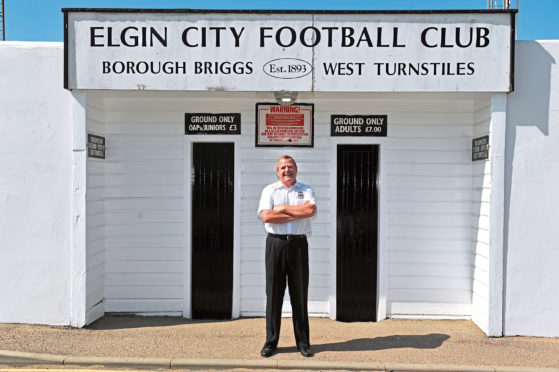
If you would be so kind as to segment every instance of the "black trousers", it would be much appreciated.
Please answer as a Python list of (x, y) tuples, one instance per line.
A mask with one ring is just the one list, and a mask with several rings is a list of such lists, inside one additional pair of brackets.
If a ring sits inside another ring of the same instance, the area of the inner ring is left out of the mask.
[(309, 335), (308, 308), (307, 308), (309, 277), (308, 252), (308, 243), (306, 238), (291, 240), (285, 240), (268, 236), (266, 242), (265, 266), (266, 270), (266, 292), (267, 296), (266, 311), (266, 345), (277, 347), (280, 334), (282, 306), (286, 285), (286, 277), (288, 285), (291, 303), (293, 324), (296, 343), (298, 348), (310, 346)]

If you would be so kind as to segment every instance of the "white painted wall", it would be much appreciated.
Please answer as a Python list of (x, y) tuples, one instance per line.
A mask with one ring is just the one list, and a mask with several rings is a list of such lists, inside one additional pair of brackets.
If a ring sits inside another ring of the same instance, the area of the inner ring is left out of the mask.
[[(241, 216), (243, 223), (240, 254), (240, 315), (262, 315), (264, 310), (263, 261), (263, 229), (253, 213), (261, 187), (273, 179), (274, 160), (283, 150), (253, 148), (254, 120), (253, 103), (270, 100), (262, 95), (209, 93), (196, 98), (189, 94), (108, 93), (87, 95), (87, 129), (107, 137), (107, 159), (101, 164), (88, 160), (87, 221), (88, 248), (85, 268), (89, 281), (85, 282), (83, 298), (72, 308), (72, 278), (81, 278), (72, 259), (72, 186), (73, 110), (81, 104), (62, 88), (62, 45), (58, 43), (0, 43), (0, 277), (0, 322), (82, 324), (72, 314), (89, 317), (102, 311), (94, 306), (104, 299), (101, 310), (180, 314), (184, 307), (184, 160), (182, 127), (184, 111), (237, 110), (243, 113)], [(491, 275), (482, 273), (492, 255), (481, 248), (487, 239), (477, 227), (487, 225), (487, 206), (483, 205), (488, 168), (470, 162), (471, 138), (487, 132), (489, 101), (469, 95), (340, 95), (309, 96), (300, 100), (317, 104), (315, 149), (292, 151), (301, 166), (301, 180), (316, 186), (320, 209), (311, 243), (311, 310), (315, 316), (332, 312), (332, 229), (333, 211), (331, 179), (333, 141), (326, 132), (330, 113), (385, 113), (389, 115), (389, 138), (381, 142), (385, 227), (382, 235), (387, 277), (384, 284), (387, 316), (473, 316), (483, 330), (501, 309), (505, 335), (559, 336), (558, 245), (555, 231), (559, 221), (559, 137), (556, 133), (559, 125), (559, 42), (521, 42), (517, 44), (515, 92), (508, 95), (505, 172), (504, 287), (503, 308), (490, 300)]]
[(405, 96), (402, 100), (378, 102), (378, 110), (389, 110), (388, 196), (385, 215), (387, 219), (387, 268), (388, 272), (387, 315), (394, 317), (467, 317), (471, 316), (472, 266), (472, 230), (471, 207), (472, 182), (471, 141), (474, 128), (473, 101), (474, 96), (441, 94)]
[(105, 250), (104, 306), (106, 312), (129, 312), (151, 314), (182, 315), (184, 294), (184, 261), (185, 257), (184, 240), (184, 183), (183, 136), (184, 110), (188, 110), (185, 101), (175, 96), (135, 93), (121, 95), (116, 91), (104, 97), (104, 130), (106, 139), (105, 180), (104, 192), (105, 198)]
[[(275, 180), (275, 163), (280, 154), (289, 153), (297, 159), (300, 171), (299, 179), (315, 188), (319, 210), (310, 240), (310, 268), (309, 311), (313, 316), (327, 316), (335, 312), (335, 198), (334, 176), (336, 143), (380, 143), (382, 163), (381, 212), (381, 272), (388, 275), (380, 279), (385, 311), (388, 316), (469, 317), (471, 313), (472, 261), (472, 184), (471, 141), (474, 128), (473, 95), (469, 94), (339, 94), (302, 96), (299, 101), (315, 103), (315, 145), (313, 149), (273, 148), (254, 148), (254, 104), (271, 100), (271, 93), (137, 93), (113, 92), (104, 94), (104, 126), (107, 143), (107, 158), (105, 162), (105, 310), (109, 312), (132, 312), (148, 314), (181, 314), (184, 294), (188, 292), (188, 271), (189, 240), (184, 223), (190, 209), (183, 209), (185, 193), (189, 192), (184, 183), (184, 174), (190, 169), (184, 160), (184, 112), (241, 112), (243, 136), (237, 141), (240, 169), (240, 245), (238, 259), (240, 290), (239, 314), (247, 316), (263, 316), (265, 309), (264, 265), (264, 229), (255, 212), (262, 188)], [(330, 138), (330, 114), (388, 114), (389, 138)], [(208, 141), (207, 136), (192, 136), (191, 141)], [(291, 312), (286, 296), (285, 314)]]
[[(105, 218), (105, 159), (87, 157), (86, 185), (87, 189), (86, 198), (86, 243), (87, 247), (86, 258), (86, 325), (104, 315), (105, 264), (106, 223)], [(100, 95), (88, 94), (86, 102), (86, 129), (87, 133), (105, 137), (104, 110), (104, 99)]]
[(71, 262), (71, 325), (75, 327), (83, 327), (86, 323), (87, 277), (86, 239), (87, 235), (86, 197), (87, 191), (87, 142), (86, 129), (87, 125), (86, 112), (86, 94), (82, 92), (72, 92), (73, 99), (70, 105), (72, 136), (72, 198), (71, 213), (72, 239), (70, 256)]
[[(491, 183), (490, 159), (472, 162), (472, 207), (473, 227), (472, 232), (474, 245), (472, 250), (474, 266), (472, 293), (472, 320), (482, 329), (486, 331), (488, 327), (489, 279), (489, 258), (490, 205)], [(475, 100), (474, 115), (474, 128), (473, 139), (490, 134), (491, 110), (491, 99)]]
[(530, 335), (559, 337), (559, 236), (556, 229), (559, 224), (559, 41), (544, 41), (539, 42), (517, 42), (516, 54), (515, 92), (510, 94), (507, 115), (507, 123), (505, 219), (506, 264), (505, 268), (504, 335)]
[(63, 47), (61, 43), (25, 43), (1, 42), (0, 47), (0, 262), (0, 322), (36, 323), (60, 325), (69, 325), (71, 320), (71, 284), (70, 280), (71, 258), (72, 143), (72, 130), (70, 114), (71, 94), (62, 88), (63, 76)]

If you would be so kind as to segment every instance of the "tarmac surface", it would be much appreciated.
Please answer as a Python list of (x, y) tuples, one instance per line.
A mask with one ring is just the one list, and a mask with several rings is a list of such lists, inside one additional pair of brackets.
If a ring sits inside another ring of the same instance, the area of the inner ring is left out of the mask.
[(305, 359), (295, 348), (291, 318), (282, 318), (282, 333), (277, 353), (269, 358), (261, 358), (260, 353), (265, 337), (265, 318), (246, 318), (224, 321), (189, 320), (176, 317), (104, 316), (89, 326), (81, 329), (65, 327), (19, 324), (0, 324), (0, 367), (49, 365), (58, 366), (94, 366), (162, 369), (166, 368), (181, 369), (337, 370), (416, 371), (559, 371), (559, 338), (517, 337), (489, 338), (469, 320), (384, 320), (380, 322), (365, 322), (345, 323), (323, 318), (310, 318), (311, 342), (315, 357)]

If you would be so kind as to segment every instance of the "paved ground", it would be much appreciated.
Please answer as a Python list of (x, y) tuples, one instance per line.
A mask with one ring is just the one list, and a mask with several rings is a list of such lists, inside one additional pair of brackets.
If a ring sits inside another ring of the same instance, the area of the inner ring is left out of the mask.
[[(265, 320), (261, 318), (245, 318), (228, 321), (192, 321), (181, 318), (161, 317), (106, 316), (84, 329), (33, 325), (0, 324), (0, 350), (61, 355), (69, 357), (142, 358), (176, 358), (267, 361), (282, 365), (290, 361), (296, 362), (307, 361), (295, 349), (291, 318), (283, 318), (282, 334), (277, 354), (268, 359), (261, 358), (259, 354), (265, 335)], [(346, 323), (320, 318), (310, 318), (311, 344), (316, 354), (312, 359), (313, 363), (328, 362), (363, 362), (384, 364), (388, 363), (420, 365), (489, 366), (511, 366), (513, 372), (521, 367), (556, 368), (559, 372), (559, 338), (510, 337), (500, 338), (488, 338), (469, 320), (385, 320), (380, 322)]]

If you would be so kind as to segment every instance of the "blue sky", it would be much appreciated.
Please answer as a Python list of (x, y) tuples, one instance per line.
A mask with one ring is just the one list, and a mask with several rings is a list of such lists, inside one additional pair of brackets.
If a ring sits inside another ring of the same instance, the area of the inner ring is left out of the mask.
[[(213, 0), (199, 1), (177, 0), (4, 0), (6, 23), (6, 40), (17, 41), (63, 41), (63, 18), (60, 8), (182, 8), (205, 9), (323, 9), (366, 10), (461, 9), (487, 9), (487, 0), (345, 0), (341, 1), (327, 0), (276, 0), (272, 1), (254, 0)], [(559, 39), (559, 0), (519, 0), (518, 39), (525, 40)], [(512, 4), (515, 8), (518, 0), (512, 0)], [(503, 0), (497, 0), (500, 7)]]

